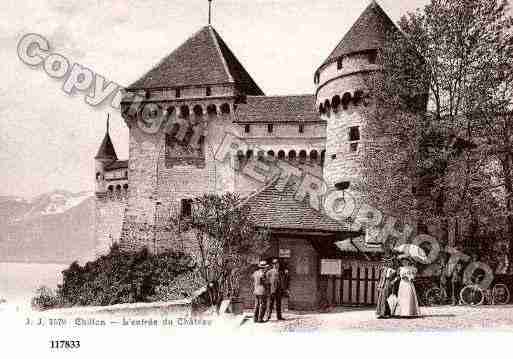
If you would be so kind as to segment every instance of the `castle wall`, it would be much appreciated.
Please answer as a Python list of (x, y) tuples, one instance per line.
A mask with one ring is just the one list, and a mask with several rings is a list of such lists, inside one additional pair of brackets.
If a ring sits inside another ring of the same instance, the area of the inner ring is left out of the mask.
[(95, 202), (95, 231), (96, 247), (95, 251), (97, 256), (107, 253), (111, 245), (119, 240), (121, 233), (122, 225), (127, 205), (127, 196), (111, 196), (105, 195), (103, 196), (97, 196)]
[[(151, 226), (167, 223), (169, 219), (179, 217), (181, 200), (200, 196), (206, 193), (234, 192), (234, 171), (229, 161), (223, 162), (215, 161), (215, 154), (223, 139), (226, 132), (232, 132), (232, 116), (228, 114), (207, 115), (205, 111), (201, 119), (205, 123), (203, 155), (205, 160), (195, 160), (193, 164), (182, 163), (179, 158), (174, 159), (166, 152), (171, 151), (166, 145), (166, 131), (159, 131), (155, 134), (145, 133), (135, 124), (131, 125), (129, 150), (130, 154), (129, 175), (131, 189), (128, 202), (126, 227), (123, 232), (122, 245), (133, 249), (139, 246), (142, 242), (155, 240), (151, 238), (141, 241), (139, 237), (142, 231), (138, 227)], [(172, 231), (158, 231), (157, 235), (151, 234), (150, 237), (159, 237), (155, 241), (164, 242), (172, 237)], [(170, 121), (177, 120), (174, 112)], [(147, 229), (153, 233), (153, 228)]]

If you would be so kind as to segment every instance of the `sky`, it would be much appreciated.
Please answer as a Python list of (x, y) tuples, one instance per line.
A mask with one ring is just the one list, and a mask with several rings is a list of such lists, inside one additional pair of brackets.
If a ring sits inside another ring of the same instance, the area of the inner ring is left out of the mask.
[[(62, 89), (64, 80), (51, 78), (41, 67), (33, 68), (22, 62), (17, 55), (18, 41), (28, 33), (38, 33), (50, 42), (50, 51), (64, 55), (71, 63), (78, 63), (122, 86), (128, 86), (207, 23), (209, 1), (205, 0), (0, 0), (0, 77), (3, 81), (0, 87), (0, 195), (22, 196), (28, 198), (58, 189), (63, 189), (75, 192), (94, 189), (94, 157), (104, 135), (107, 113), (111, 114), (111, 134), (119, 159), (128, 159), (128, 130), (118, 111), (108, 106), (91, 107), (84, 100), (87, 93), (79, 92), (69, 96)], [(369, 0), (252, 0), (213, 0), (213, 25), (247, 70), (267, 95), (280, 95), (313, 93), (313, 74), (369, 3)], [(395, 22), (404, 14), (426, 4), (429, 0), (380, 0), (379, 3)]]

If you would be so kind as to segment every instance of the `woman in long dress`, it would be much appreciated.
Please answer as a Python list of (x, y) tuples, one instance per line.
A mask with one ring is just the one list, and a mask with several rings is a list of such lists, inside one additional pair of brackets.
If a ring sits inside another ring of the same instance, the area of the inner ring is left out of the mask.
[(388, 301), (389, 296), (393, 293), (393, 289), (395, 281), (397, 278), (397, 273), (392, 259), (386, 259), (381, 272), (380, 280), (378, 284), (378, 295), (376, 311), (376, 315), (378, 319), (389, 317), (393, 314)]
[(401, 261), (402, 266), (399, 269), (400, 282), (398, 292), (398, 307), (395, 314), (401, 317), (416, 317), (420, 316), (420, 312), (418, 300), (415, 288), (413, 281), (417, 273), (417, 269), (412, 264), (410, 260), (406, 258), (402, 258)]

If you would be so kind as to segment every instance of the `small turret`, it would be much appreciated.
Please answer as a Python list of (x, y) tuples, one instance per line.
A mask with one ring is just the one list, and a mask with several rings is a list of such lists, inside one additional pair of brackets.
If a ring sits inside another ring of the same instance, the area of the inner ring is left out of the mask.
[(105, 167), (118, 159), (116, 152), (109, 134), (109, 116), (108, 114), (106, 129), (106, 133), (95, 158), (95, 191), (97, 194), (106, 192), (105, 183)]

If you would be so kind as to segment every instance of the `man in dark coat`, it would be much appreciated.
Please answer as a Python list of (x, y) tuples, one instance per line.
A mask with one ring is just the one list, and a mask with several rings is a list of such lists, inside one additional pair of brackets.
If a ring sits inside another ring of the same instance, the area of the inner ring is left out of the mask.
[(283, 320), (281, 309), (282, 298), (287, 290), (288, 284), (287, 276), (284, 272), (280, 270), (280, 265), (278, 259), (273, 259), (273, 267), (268, 271), (266, 275), (267, 281), (269, 288), (269, 304), (268, 309), (267, 320), (270, 320), (272, 312), (274, 305), (276, 305), (276, 314), (278, 320)]
[(266, 274), (265, 270), (267, 266), (266, 261), (261, 261), (258, 269), (254, 272), (252, 276), (254, 284), (255, 305), (254, 314), (254, 322), (262, 322), (265, 314), (266, 306)]

